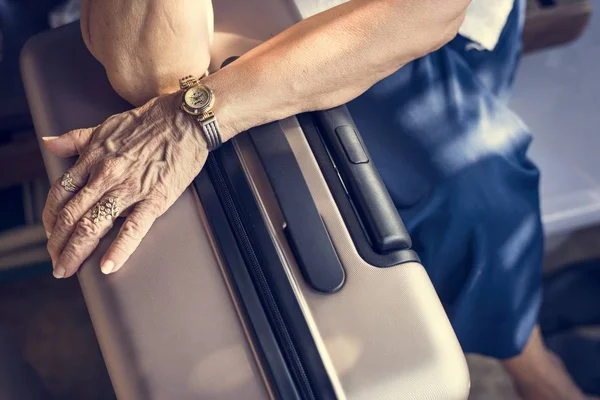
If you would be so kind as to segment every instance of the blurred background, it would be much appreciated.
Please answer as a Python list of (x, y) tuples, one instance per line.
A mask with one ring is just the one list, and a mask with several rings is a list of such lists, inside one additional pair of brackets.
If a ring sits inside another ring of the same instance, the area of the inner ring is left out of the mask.
[[(600, 0), (529, 0), (524, 35), (524, 56), (515, 83), (512, 106), (534, 133), (531, 155), (542, 171), (542, 210), (547, 243), (545, 273), (545, 290), (541, 324), (547, 343), (562, 359), (580, 387), (591, 395), (600, 396), (600, 169), (597, 156), (600, 146), (600, 16), (592, 10), (600, 8)], [(40, 386), (40, 398), (73, 399), (112, 399), (114, 395), (77, 280), (54, 280), (45, 246), (46, 237), (41, 222), (41, 213), (49, 185), (35, 136), (19, 72), (18, 58), (21, 47), (33, 34), (78, 20), (78, 1), (40, 0), (0, 0), (0, 357), (9, 354), (19, 366), (29, 371), (32, 381)], [(520, 399), (497, 361), (469, 355), (472, 378), (472, 399)], [(3, 382), (0, 362), (0, 387), (8, 382)]]

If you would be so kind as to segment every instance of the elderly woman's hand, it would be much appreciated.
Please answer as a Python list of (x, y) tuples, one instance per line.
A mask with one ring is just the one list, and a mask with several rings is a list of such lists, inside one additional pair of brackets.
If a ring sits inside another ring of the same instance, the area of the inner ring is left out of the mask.
[(49, 237), (48, 248), (54, 267), (54, 276), (58, 278), (68, 277), (74, 274), (99, 243), (100, 238), (112, 227), (114, 218), (124, 210), (128, 210), (128, 215), (116, 238), (101, 261), (102, 272), (109, 273), (117, 271), (135, 250), (157, 217), (164, 213), (182, 193), (200, 171), (206, 160), (208, 152), (199, 125), (189, 116), (178, 110), (181, 99), (179, 92), (155, 98), (143, 106), (111, 117), (95, 128), (75, 130), (56, 138), (44, 138), (50, 152), (62, 157), (81, 155), (75, 165), (68, 171), (72, 184), (66, 174), (51, 187), (43, 216), (43, 222)]

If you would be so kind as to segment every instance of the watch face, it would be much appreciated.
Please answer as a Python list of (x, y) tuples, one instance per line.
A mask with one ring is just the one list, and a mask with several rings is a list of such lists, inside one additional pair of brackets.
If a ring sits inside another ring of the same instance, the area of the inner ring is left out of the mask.
[(191, 88), (186, 91), (184, 96), (184, 100), (187, 106), (194, 109), (204, 109), (209, 105), (210, 101), (210, 94), (207, 89), (201, 86), (196, 86)]

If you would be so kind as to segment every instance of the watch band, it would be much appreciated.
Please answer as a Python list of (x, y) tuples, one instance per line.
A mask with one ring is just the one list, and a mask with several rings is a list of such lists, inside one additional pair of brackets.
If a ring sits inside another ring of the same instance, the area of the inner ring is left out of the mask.
[[(208, 150), (213, 151), (222, 145), (222, 140), (219, 127), (215, 116), (209, 107), (204, 113), (197, 117), (197, 121), (201, 126), (202, 132), (205, 138)], [(191, 75), (189, 75), (179, 80), (180, 88), (184, 92), (195, 86), (202, 85), (201, 80)], [(182, 105), (182, 110), (189, 114), (188, 110)], [(205, 86), (205, 87), (212, 96), (212, 93), (209, 88)], [(204, 76), (208, 76), (206, 72)]]
[(211, 151), (215, 150), (222, 145), (222, 140), (216, 118), (214, 114), (202, 119), (199, 118), (198, 121), (200, 124), (205, 137), (208, 150)]

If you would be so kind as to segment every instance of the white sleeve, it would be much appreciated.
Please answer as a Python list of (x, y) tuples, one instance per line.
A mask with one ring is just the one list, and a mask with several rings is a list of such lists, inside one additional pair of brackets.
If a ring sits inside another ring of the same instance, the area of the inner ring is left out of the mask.
[(491, 51), (495, 48), (510, 13), (514, 4), (514, 0), (472, 0), (463, 23), (459, 30), (460, 35), (480, 44), (485, 49)]

